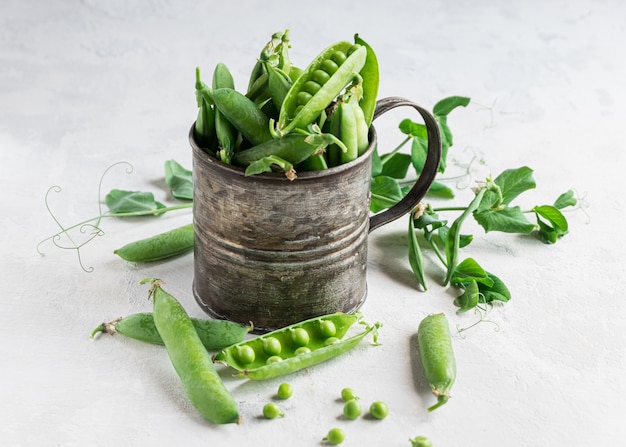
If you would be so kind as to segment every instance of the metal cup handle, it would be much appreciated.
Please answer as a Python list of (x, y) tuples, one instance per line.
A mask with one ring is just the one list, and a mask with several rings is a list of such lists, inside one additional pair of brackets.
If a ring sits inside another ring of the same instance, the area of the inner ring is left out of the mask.
[(373, 119), (375, 119), (388, 111), (397, 107), (406, 106), (414, 108), (422, 117), (426, 125), (428, 138), (427, 157), (422, 172), (414, 185), (404, 198), (392, 207), (370, 217), (370, 221), (369, 232), (399, 218), (408, 213), (420, 202), (427, 192), (434, 180), (437, 174), (441, 156), (441, 138), (439, 126), (433, 115), (428, 111), (417, 104), (411, 101), (401, 97), (388, 97), (377, 101), (376, 109), (374, 113)]

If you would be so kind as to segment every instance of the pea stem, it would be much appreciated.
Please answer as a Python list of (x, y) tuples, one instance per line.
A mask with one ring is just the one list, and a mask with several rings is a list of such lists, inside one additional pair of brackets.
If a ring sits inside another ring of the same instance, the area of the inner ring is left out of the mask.
[(382, 165), (386, 165), (384, 164), (391, 159), (393, 155), (394, 155), (398, 152), (410, 141), (412, 137), (408, 136), (394, 149), (390, 152), (386, 154), (381, 157), (381, 161)]

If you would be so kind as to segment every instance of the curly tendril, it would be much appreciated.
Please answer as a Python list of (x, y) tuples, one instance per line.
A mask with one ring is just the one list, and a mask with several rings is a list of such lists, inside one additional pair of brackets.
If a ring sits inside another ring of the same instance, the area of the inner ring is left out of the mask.
[[(98, 186), (98, 215), (75, 224), (65, 227), (57, 217), (50, 204), (49, 198), (52, 192), (59, 194), (62, 190), (61, 186), (55, 185), (49, 188), (45, 195), (44, 201), (46, 209), (49, 215), (60, 230), (60, 231), (42, 240), (37, 244), (36, 249), (41, 256), (46, 256), (41, 247), (43, 244), (50, 241), (56, 247), (63, 250), (75, 250), (79, 264), (84, 271), (90, 273), (95, 269), (92, 266), (86, 267), (83, 261), (81, 253), (81, 248), (97, 237), (106, 234), (100, 227), (100, 222), (103, 217), (111, 217), (115, 215), (104, 213), (102, 209), (102, 188), (104, 177), (108, 174), (110, 170), (117, 166), (122, 165), (126, 166), (125, 172), (129, 174), (133, 172), (133, 168), (131, 164), (127, 162), (117, 162), (108, 167), (104, 172), (100, 178)], [(81, 236), (80, 241), (76, 236)]]

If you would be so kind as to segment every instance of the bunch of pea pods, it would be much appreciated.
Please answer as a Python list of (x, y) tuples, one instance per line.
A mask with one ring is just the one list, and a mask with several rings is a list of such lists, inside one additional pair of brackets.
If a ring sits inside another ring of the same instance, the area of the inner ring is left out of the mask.
[(379, 82), (378, 60), (371, 47), (356, 34), (353, 42), (341, 41), (327, 47), (304, 69), (294, 66), (289, 59), (289, 32), (274, 33), (263, 49), (252, 70), (245, 94), (235, 89), (233, 76), (225, 64), (219, 62), (214, 69), (210, 87), (202, 79), (200, 69), (196, 68), (196, 93), (198, 113), (193, 132), (195, 141), (202, 149), (225, 163), (246, 168), (246, 176), (263, 172), (282, 171), (293, 180), (296, 171), (322, 170), (352, 161), (365, 152), (369, 145), (369, 128), (373, 118)]

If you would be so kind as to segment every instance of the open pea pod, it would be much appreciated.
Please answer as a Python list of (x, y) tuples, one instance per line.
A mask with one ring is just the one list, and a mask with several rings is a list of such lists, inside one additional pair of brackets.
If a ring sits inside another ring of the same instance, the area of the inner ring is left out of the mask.
[(364, 67), (367, 56), (367, 50), (364, 46), (346, 41), (342, 41), (328, 47), (314, 59), (293, 84), (284, 99), (276, 129), (277, 134), (284, 135), (298, 128), (305, 128), (316, 120), (319, 116), (354, 79)]
[[(352, 349), (368, 334), (373, 333), (375, 343), (377, 338), (377, 330), (381, 324), (368, 325), (361, 321), (361, 313), (350, 314), (336, 313), (314, 318), (279, 329), (231, 346), (221, 351), (212, 358), (214, 362), (227, 365), (238, 371), (234, 376), (256, 380), (263, 380), (291, 373), (336, 357)], [(357, 322), (365, 325), (366, 329), (356, 335), (343, 339), (351, 326)]]

